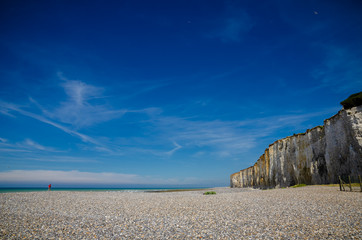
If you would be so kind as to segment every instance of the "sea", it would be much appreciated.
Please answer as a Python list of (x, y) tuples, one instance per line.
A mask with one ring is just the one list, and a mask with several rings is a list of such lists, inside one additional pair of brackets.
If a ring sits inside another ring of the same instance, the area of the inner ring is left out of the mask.
[[(163, 191), (176, 190), (191, 189), (189, 190), (196, 189), (206, 189), (209, 187), (188, 187), (166, 188), (114, 188), (58, 188), (54, 187), (50, 190), (53, 191), (71, 191), (92, 192), (124, 192), (150, 192), (154, 191), (156, 192)], [(48, 191), (48, 188), (41, 187), (43, 188), (29, 187), (24, 188), (16, 187), (3, 187), (1, 188), (0, 189), (0, 193), (22, 192), (37, 192)]]

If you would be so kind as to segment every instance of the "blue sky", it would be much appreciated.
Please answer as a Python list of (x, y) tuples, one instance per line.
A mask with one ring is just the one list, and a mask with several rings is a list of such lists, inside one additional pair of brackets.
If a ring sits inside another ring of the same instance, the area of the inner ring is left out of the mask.
[(323, 124), (323, 120), (337, 113), (341, 108), (339, 102), (362, 89), (362, 4), (358, 1), (140, 1), (34, 1), (2, 0), (0, 7), (0, 186), (46, 186), (51, 183), (56, 186), (142, 186), (146, 185), (179, 186), (228, 186), (230, 174), (252, 165), (270, 144), (276, 140)]

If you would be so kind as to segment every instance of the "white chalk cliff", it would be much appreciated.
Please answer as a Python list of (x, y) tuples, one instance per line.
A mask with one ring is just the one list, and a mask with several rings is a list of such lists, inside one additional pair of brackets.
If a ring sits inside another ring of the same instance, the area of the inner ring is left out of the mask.
[(308, 184), (322, 184), (337, 183), (339, 176), (355, 175), (354, 176), (362, 175), (362, 106), (357, 106), (350, 109), (343, 109), (332, 117), (324, 121), (324, 125), (313, 128), (302, 134), (293, 135), (277, 141), (269, 146), (253, 166), (235, 173), (230, 176), (230, 183), (231, 187), (258, 187), (262, 188), (285, 187), (303, 183)]

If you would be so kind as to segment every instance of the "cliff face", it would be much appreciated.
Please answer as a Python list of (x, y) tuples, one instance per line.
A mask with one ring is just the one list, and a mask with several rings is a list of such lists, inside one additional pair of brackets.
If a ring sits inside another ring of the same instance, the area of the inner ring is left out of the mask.
[(338, 176), (353, 175), (362, 175), (362, 106), (358, 106), (347, 110), (341, 110), (334, 116), (324, 121), (324, 126), (319, 126), (307, 131), (306, 133), (290, 136), (275, 142), (269, 146), (253, 166), (235, 173), (230, 176), (230, 181), (231, 187), (258, 187), (262, 188), (285, 187), (301, 183), (310, 184), (320, 184), (337, 183)]

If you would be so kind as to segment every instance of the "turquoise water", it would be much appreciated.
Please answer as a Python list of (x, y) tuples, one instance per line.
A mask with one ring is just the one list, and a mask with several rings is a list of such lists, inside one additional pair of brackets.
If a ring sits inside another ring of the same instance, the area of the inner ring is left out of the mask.
[[(51, 191), (85, 191), (89, 192), (100, 191), (114, 191), (131, 192), (135, 192), (156, 191), (168, 190), (189, 189), (206, 189), (205, 187), (195, 188), (191, 188), (188, 187), (184, 188), (52, 188)], [(37, 192), (48, 191), (48, 188), (0, 188), (0, 193), (19, 192)]]

